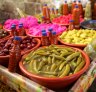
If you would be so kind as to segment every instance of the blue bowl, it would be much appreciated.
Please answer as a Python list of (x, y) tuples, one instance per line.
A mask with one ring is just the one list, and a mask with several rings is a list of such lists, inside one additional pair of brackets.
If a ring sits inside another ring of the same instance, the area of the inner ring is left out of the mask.
[(88, 21), (83, 21), (80, 26), (85, 29), (91, 29), (96, 30), (96, 20), (86, 20)]

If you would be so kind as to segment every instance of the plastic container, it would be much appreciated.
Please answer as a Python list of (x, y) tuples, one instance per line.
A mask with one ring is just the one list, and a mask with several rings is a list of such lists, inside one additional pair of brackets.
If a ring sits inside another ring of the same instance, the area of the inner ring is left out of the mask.
[(16, 72), (18, 68), (18, 64), (21, 59), (21, 55), (20, 44), (21, 38), (17, 36), (15, 36), (14, 39), (13, 43), (14, 45), (10, 51), (10, 55), (9, 59), (8, 70), (11, 72)]
[(42, 17), (41, 20), (42, 18), (42, 23), (43, 23), (47, 22), (45, 21), (45, 17), (43, 15)]
[(51, 13), (51, 14), (55, 14), (55, 12), (54, 8), (52, 8)]
[(69, 23), (68, 31), (69, 30), (73, 30), (74, 28), (74, 20), (70, 20)]
[(19, 36), (25, 36), (26, 34), (25, 35), (25, 30), (22, 23), (20, 24), (19, 25)]
[(48, 30), (48, 36), (51, 43), (52, 36), (52, 32), (53, 30), (54, 29), (50, 28)]
[(57, 35), (55, 31), (53, 31), (52, 34), (51, 44), (53, 44), (57, 45), (58, 44)]
[(69, 13), (67, 1), (65, 1), (63, 5), (63, 15), (68, 15)]
[(56, 9), (55, 12), (56, 15), (58, 15), (58, 9)]
[(81, 1), (82, 0), (78, 0), (78, 4), (77, 4), (80, 10), (80, 13), (81, 17), (84, 17), (83, 12), (83, 7)]
[(48, 36), (47, 38), (47, 33), (46, 32), (42, 32), (41, 43), (42, 41), (42, 46), (47, 46), (51, 43), (48, 42), (50, 42)]
[(72, 13), (74, 8), (75, 8), (76, 4), (76, 0), (74, 0), (72, 3), (71, 9), (71, 13)]
[(80, 11), (78, 6), (77, 4), (73, 10), (72, 17), (72, 18), (74, 21), (74, 27), (75, 29), (79, 29), (80, 27)]
[(11, 35), (14, 36), (18, 36), (17, 30), (16, 29), (16, 25), (14, 23), (11, 27)]
[(44, 17), (46, 21), (46, 23), (50, 21), (50, 12), (48, 7), (47, 4), (44, 4), (42, 11)]

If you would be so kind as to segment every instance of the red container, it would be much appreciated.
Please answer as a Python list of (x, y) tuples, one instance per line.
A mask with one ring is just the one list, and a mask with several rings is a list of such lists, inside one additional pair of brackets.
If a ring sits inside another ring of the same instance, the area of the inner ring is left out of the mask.
[[(29, 33), (28, 31), (30, 30), (26, 29), (26, 35), (31, 37), (41, 39), (41, 36), (34, 36), (30, 34)], [(57, 36), (62, 34), (64, 32), (60, 32), (62, 33), (57, 34)], [(67, 30), (68, 29), (64, 30), (67, 31)]]
[[(22, 72), (29, 78), (33, 81), (38, 82), (36, 83), (40, 83), (39, 84), (51, 89), (58, 89), (63, 88), (71, 84), (77, 80), (88, 68), (90, 64), (90, 60), (87, 54), (83, 51), (77, 48), (70, 47), (77, 51), (80, 51), (82, 54), (83, 58), (84, 58), (86, 63), (84, 67), (78, 72), (74, 74), (67, 76), (66, 76), (62, 78), (50, 78), (44, 77), (37, 75), (31, 73), (26, 70), (23, 64), (23, 58), (19, 63), (19, 66)], [(64, 47), (66, 46), (62, 45), (60, 45)], [(23, 56), (24, 59), (25, 56), (27, 55)]]
[[(36, 46), (31, 49), (24, 51), (22, 49), (21, 54), (22, 56), (32, 51), (33, 50), (37, 49), (41, 44), (41, 41), (39, 39), (35, 38), (34, 38), (37, 42)], [(7, 56), (0, 56), (0, 64), (8, 64), (9, 60), (9, 55), (5, 55)], [(26, 37), (21, 37), (23, 38), (27, 37), (25, 36)]]
[(81, 48), (79, 49), (83, 49), (88, 45), (84, 44), (73, 44), (64, 42), (63, 40), (58, 37), (58, 41), (64, 45), (72, 47)]

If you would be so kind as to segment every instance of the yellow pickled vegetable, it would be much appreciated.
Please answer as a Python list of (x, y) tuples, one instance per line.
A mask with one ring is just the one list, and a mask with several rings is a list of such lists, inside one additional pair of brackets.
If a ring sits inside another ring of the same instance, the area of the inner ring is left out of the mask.
[(90, 43), (95, 37), (96, 39), (96, 31), (94, 30), (83, 29), (77, 30), (73, 29), (75, 30), (70, 30), (62, 33), (62, 35), (58, 37), (61, 39), (61, 40), (67, 43), (74, 44), (86, 44), (86, 45)]

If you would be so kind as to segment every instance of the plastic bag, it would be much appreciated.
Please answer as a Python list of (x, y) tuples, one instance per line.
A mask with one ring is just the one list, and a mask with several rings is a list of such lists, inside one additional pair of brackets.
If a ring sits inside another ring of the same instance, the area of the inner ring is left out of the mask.
[(84, 50), (89, 56), (93, 61), (96, 57), (96, 38), (92, 40), (90, 44), (86, 46)]

